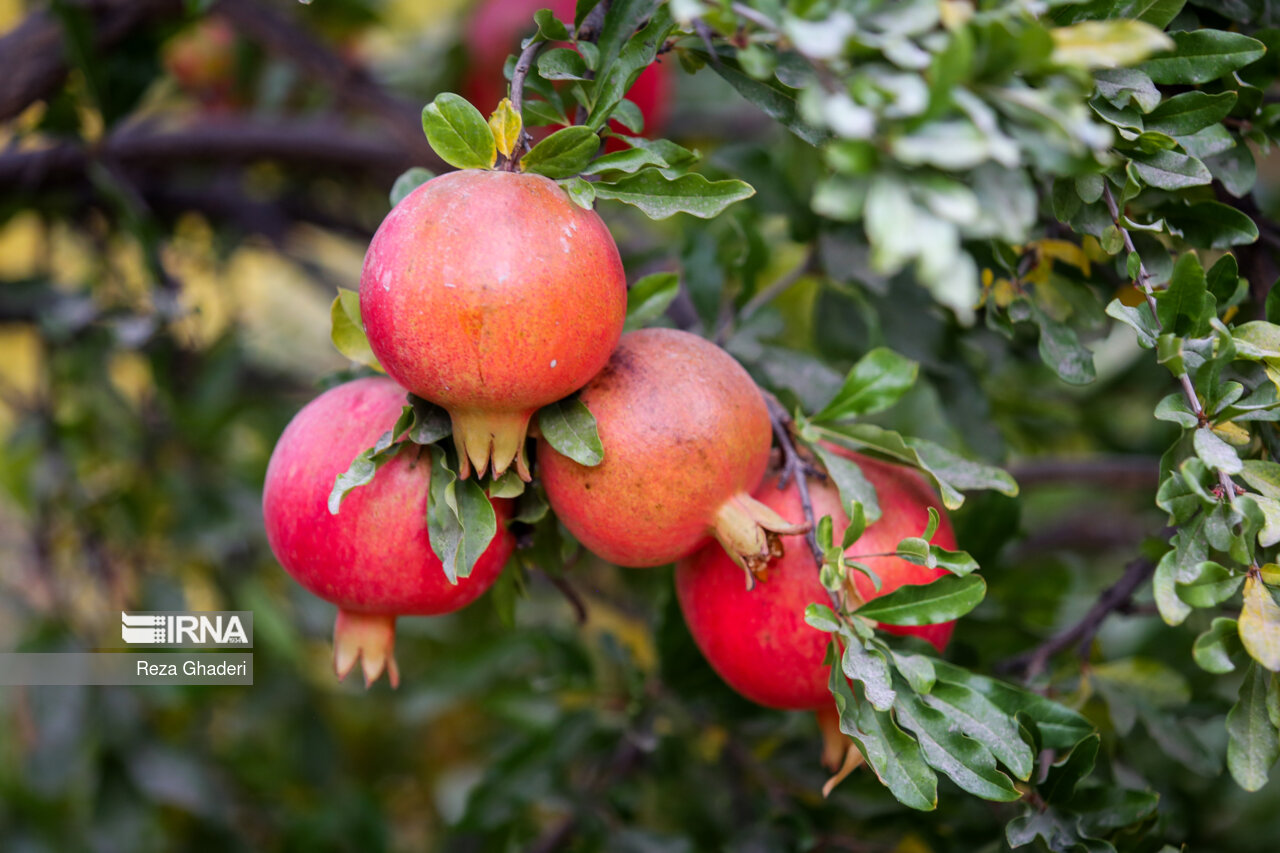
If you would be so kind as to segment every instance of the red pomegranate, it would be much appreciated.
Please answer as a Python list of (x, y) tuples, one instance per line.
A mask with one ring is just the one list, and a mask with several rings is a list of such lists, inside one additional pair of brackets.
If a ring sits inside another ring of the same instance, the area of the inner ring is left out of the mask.
[[(711, 665), (732, 688), (754, 702), (781, 709), (823, 709), (832, 704), (824, 658), (829, 636), (804, 622), (804, 611), (809, 603), (829, 604), (829, 597), (819, 580), (819, 570), (804, 540), (798, 536), (785, 539), (785, 554), (769, 566), (760, 584), (750, 591), (743, 586), (740, 571), (717, 547), (705, 547), (676, 566), (676, 588), (681, 608), (694, 639)], [(905, 585), (927, 583), (945, 574), (945, 570), (924, 568), (897, 557), (864, 557), (859, 555), (892, 553), (901, 539), (921, 535), (927, 523), (929, 505), (938, 509), (943, 518), (931, 542), (954, 550), (954, 531), (931, 489), (916, 472), (848, 452), (876, 489), (882, 514), (845, 553), (870, 567), (883, 581), (879, 592), (861, 572), (851, 571), (858, 595), (867, 601)], [(814, 480), (809, 483), (815, 517), (832, 516), (834, 540), (839, 541), (849, 523), (834, 486)], [(800, 499), (794, 484), (781, 491), (770, 478), (754, 497), (787, 518), (802, 518)], [(914, 627), (880, 626), (887, 632), (921, 636), (942, 652), (950, 638), (955, 623)]]
[(556, 452), (544, 439), (539, 444), (539, 464), (548, 499), (559, 520), (592, 552), (620, 566), (639, 567), (662, 565), (688, 555), (713, 535), (736, 564), (751, 571), (761, 568), (777, 550), (777, 534), (803, 531), (748, 495), (762, 477), (769, 458), (772, 428), (762, 395), (746, 371), (723, 350), (701, 337), (677, 330), (649, 329), (624, 334), (606, 367), (582, 389), (580, 397), (596, 420), (605, 458), (598, 467), (586, 467)]
[(287, 572), (310, 592), (339, 606), (334, 638), (336, 673), (343, 679), (359, 657), (367, 686), (386, 669), (393, 687), (400, 680), (393, 652), (395, 618), (399, 615), (427, 615), (453, 612), (472, 602), (494, 582), (513, 548), (513, 537), (505, 528), (505, 507), (495, 503), (499, 532), (468, 577), (452, 585), (430, 545), (425, 521), (430, 471), (429, 456), (411, 445), (380, 469), (371, 482), (348, 493), (337, 515), (330, 514), (326, 501), (337, 477), (395, 421), (405, 401), (405, 391), (386, 378), (364, 378), (333, 388), (309, 403), (290, 422), (273, 451), (267, 472), (263, 500), (265, 526), (271, 549)]
[[(466, 41), (470, 56), (469, 68), (463, 87), (463, 95), (487, 116), (506, 95), (508, 83), (503, 74), (505, 60), (508, 55), (519, 52), (521, 39), (533, 31), (533, 14), (540, 9), (549, 8), (572, 28), (577, 0), (484, 0), (467, 22)], [(645, 134), (652, 135), (661, 131), (669, 114), (673, 74), (665, 65), (652, 64), (642, 72), (625, 96), (636, 104), (645, 118)], [(631, 132), (614, 122), (613, 129), (626, 135)]]
[(576, 205), (554, 181), (534, 174), (467, 170), (443, 174), (416, 189), (391, 211), (374, 236), (365, 259), (360, 286), (361, 312), (371, 347), (389, 376), (416, 394), (449, 410), (463, 479), (474, 469), (482, 476), (491, 465), (494, 477), (514, 463), (521, 478), (530, 479), (524, 449), (528, 421), (536, 410), (577, 390), (603, 367), (620, 336), (626, 313), (626, 283), (617, 247), (599, 216)]

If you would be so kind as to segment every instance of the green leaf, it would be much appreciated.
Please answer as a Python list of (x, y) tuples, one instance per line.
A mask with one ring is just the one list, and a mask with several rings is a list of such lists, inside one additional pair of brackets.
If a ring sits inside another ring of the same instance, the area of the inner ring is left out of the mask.
[(1181, 85), (1208, 83), (1255, 61), (1264, 55), (1266, 49), (1262, 42), (1237, 33), (1203, 28), (1173, 33), (1174, 49), (1170, 55), (1154, 58), (1140, 66), (1155, 83)]
[(498, 478), (490, 483), (486, 493), (492, 499), (509, 499), (516, 498), (524, 493), (526, 485), (514, 469), (509, 469)]
[(866, 521), (874, 522), (882, 516), (875, 488), (865, 476), (856, 462), (838, 454), (818, 443), (809, 445), (818, 456), (838, 490), (842, 507), (848, 507), (853, 503), (861, 504)]
[(1250, 216), (1231, 206), (1214, 201), (1207, 201), (1185, 207), (1170, 207), (1166, 209), (1166, 217), (1169, 223), (1176, 228), (1189, 243), (1200, 248), (1225, 249), (1244, 244), (1254, 243), (1258, 239), (1259, 233), (1256, 225)]
[(907, 681), (913, 691), (919, 694), (927, 694), (932, 690), (936, 682), (936, 675), (932, 664), (927, 656), (919, 654), (902, 653), (893, 651), (892, 658), (896, 669)]
[(396, 455), (401, 445), (390, 445), (391, 434), (387, 433), (379, 440), (381, 445), (385, 439), (387, 446), (382, 448), (376, 447), (367, 449), (356, 456), (346, 471), (338, 475), (328, 498), (328, 512), (333, 515), (339, 514), (341, 503), (348, 493), (371, 482), (379, 469)]
[(939, 683), (931, 695), (938, 695), (943, 683), (958, 685), (976, 691), (1002, 711), (1010, 721), (1019, 713), (1024, 713), (1034, 720), (1043, 742), (1043, 747), (1049, 749), (1065, 749), (1071, 747), (1095, 730), (1087, 718), (1065, 706), (1040, 695), (1004, 682), (978, 675), (938, 659), (932, 659)]
[(590, 70), (581, 54), (573, 49), (565, 48), (553, 48), (543, 52), (537, 59), (538, 74), (545, 80), (587, 80), (592, 79)]
[(1232, 657), (1244, 651), (1240, 641), (1236, 619), (1218, 617), (1213, 620), (1210, 628), (1198, 636), (1193, 646), (1193, 658), (1202, 669), (1215, 674), (1224, 674), (1232, 671), (1236, 668)]
[(1280, 325), (1262, 321), (1251, 321), (1237, 326), (1230, 331), (1237, 348), (1237, 353), (1240, 358), (1251, 360), (1280, 359)]
[(579, 177), (572, 177), (559, 182), (560, 186), (564, 189), (572, 201), (580, 207), (587, 210), (592, 210), (594, 205), (595, 197), (594, 185)]
[(1229, 91), (1216, 94), (1193, 91), (1171, 97), (1161, 103), (1145, 117), (1145, 128), (1174, 136), (1183, 136), (1193, 134), (1202, 129), (1218, 123), (1229, 114), (1237, 99), (1236, 92)]
[(640, 279), (627, 291), (627, 311), (624, 332), (642, 328), (662, 316), (679, 293), (679, 278), (675, 273), (662, 272), (651, 274)]
[(1228, 714), (1226, 724), (1228, 735), (1227, 766), (1236, 782), (1246, 791), (1257, 791), (1267, 783), (1270, 770), (1280, 756), (1280, 738), (1277, 734), (1277, 728), (1268, 710), (1268, 695), (1273, 677), (1255, 663), (1250, 665), (1240, 689), (1238, 700)]
[(1158, 317), (1165, 332), (1189, 337), (1199, 329), (1206, 304), (1207, 285), (1205, 275), (1198, 258), (1194, 252), (1186, 252), (1177, 260), (1167, 289), (1158, 295), (1157, 307)]
[(1212, 175), (1202, 161), (1189, 155), (1169, 150), (1162, 150), (1151, 153), (1136, 155), (1130, 165), (1132, 169), (1147, 185), (1162, 189), (1176, 190), (1194, 186), (1206, 185), (1212, 183)]
[(841, 630), (843, 623), (831, 608), (823, 604), (812, 603), (807, 606), (805, 612), (805, 620), (807, 624), (816, 629), (828, 633), (834, 633)]
[(926, 584), (903, 586), (893, 592), (864, 604), (855, 611), (858, 616), (893, 625), (913, 626), (944, 623), (963, 616), (979, 604), (985, 595), (986, 583), (979, 575), (969, 575), (964, 577), (944, 576)]
[(644, 21), (654, 15), (660, 4), (659, 0), (615, 0), (611, 4), (598, 39), (599, 58), (597, 62), (597, 73), (602, 77), (617, 59), (632, 35)]
[(930, 545), (930, 564), (948, 571), (957, 576), (965, 576), (979, 569), (979, 564), (970, 554), (964, 551), (951, 551), (937, 545)]
[(520, 159), (520, 169), (525, 172), (531, 172), (555, 179), (567, 178), (578, 174), (585, 169), (600, 146), (600, 139), (594, 131), (582, 125), (575, 125), (558, 130), (539, 142)]
[(360, 311), (359, 294), (355, 291), (339, 288), (337, 296), (331, 306), (331, 340), (336, 349), (349, 360), (383, 371), (371, 348), (365, 332)]
[(814, 422), (835, 421), (880, 412), (894, 405), (914, 384), (918, 376), (919, 364), (887, 348), (879, 347), (870, 351), (857, 362), (847, 375), (841, 388), (830, 402), (811, 418)]
[(730, 55), (723, 53), (714, 58), (704, 51), (690, 49), (690, 53), (706, 61), (710, 68), (733, 87), (742, 97), (804, 141), (816, 147), (825, 143), (829, 133), (801, 118), (795, 90), (785, 86), (774, 78), (762, 81), (754, 78), (743, 70), (739, 62)]
[(602, 156), (591, 163), (582, 173), (592, 175), (602, 175), (613, 172), (631, 174), (647, 166), (655, 166), (659, 168), (669, 168), (669, 165), (657, 150), (633, 147)]
[(1172, 49), (1175, 43), (1159, 29), (1147, 23), (1136, 20), (1109, 20), (1105, 21), (1085, 21), (1071, 26), (1055, 28), (1051, 32), (1054, 44), (1051, 60), (1055, 64), (1089, 68), (1115, 68), (1134, 64), (1157, 52)]
[(442, 93), (424, 108), (422, 115), (423, 129), (432, 148), (441, 159), (458, 169), (489, 169), (496, 163), (497, 149), (493, 134), (483, 115), (465, 99), (453, 93)]
[(1107, 306), (1105, 310), (1106, 314), (1130, 326), (1137, 334), (1139, 344), (1148, 349), (1154, 348), (1157, 342), (1158, 327), (1149, 307), (1145, 302), (1136, 307), (1124, 305), (1119, 299), (1114, 299)]
[(522, 41), (522, 48), (536, 42), (552, 41), (557, 42), (567, 41), (572, 37), (568, 29), (551, 10), (543, 8), (534, 13), (534, 20), (537, 26), (535, 33)]
[(1239, 636), (1245, 649), (1258, 664), (1274, 672), (1280, 670), (1280, 608), (1263, 582), (1252, 574), (1244, 582), (1244, 603), (1238, 623)]
[(1096, 378), (1096, 370), (1092, 351), (1081, 343), (1074, 329), (1064, 323), (1058, 322), (1037, 306), (1031, 304), (1031, 316), (1040, 329), (1038, 348), (1042, 361), (1054, 371), (1060, 379), (1069, 384), (1080, 385), (1092, 383)]
[[(1009, 715), (980, 693), (963, 684), (940, 682), (934, 684), (932, 690), (921, 700), (942, 713), (961, 732), (983, 745), (1018, 778), (1025, 781), (1031, 776), (1034, 760), (1032, 749), (1020, 738), (1017, 727)], [(931, 668), (933, 674), (937, 669)]]
[(434, 174), (430, 170), (420, 167), (411, 167), (396, 178), (390, 193), (390, 202), (393, 207), (397, 205), (415, 189), (433, 178)]
[(1099, 70), (1094, 74), (1098, 93), (1116, 107), (1124, 107), (1131, 101), (1146, 113), (1152, 110), (1161, 100), (1160, 92), (1146, 74), (1136, 69)]
[(407, 438), (418, 445), (433, 444), (452, 434), (452, 420), (447, 410), (414, 395), (410, 394), (408, 400), (413, 409), (413, 420), (408, 429)]
[[(865, 531), (868, 523), (863, 503), (856, 501), (850, 501), (849, 522), (843, 534), (841, 548), (846, 551), (858, 540)], [(852, 564), (872, 578), (876, 590), (880, 590), (880, 583), (877, 576), (866, 567), (859, 564)]]
[(862, 643), (854, 639), (848, 639), (842, 657), (842, 670), (846, 676), (862, 685), (862, 696), (878, 710), (887, 711), (893, 706), (897, 694), (892, 687), (892, 681), (888, 664), (883, 654), (878, 650), (865, 648)]
[(543, 437), (556, 451), (582, 465), (593, 468), (603, 462), (604, 454), (595, 419), (584, 403), (575, 397), (569, 397), (540, 409), (538, 413), (538, 424)]
[(896, 725), (888, 712), (878, 711), (868, 703), (856, 703), (848, 685), (839, 669), (832, 666), (830, 685), (840, 711), (840, 729), (855, 741), (870, 767), (898, 801), (914, 809), (931, 812), (937, 805), (936, 776), (923, 758), (919, 745)]
[(449, 461), (445, 448), (433, 444), (430, 448), (432, 463), (427, 518), (429, 540), (433, 551), (442, 562), (448, 582), (456, 584), (459, 579), (468, 577), (497, 532), (496, 517), (492, 504), (475, 478), (460, 481)]
[(1222, 439), (1217, 436), (1211, 429), (1199, 428), (1194, 431), (1194, 447), (1197, 455), (1209, 468), (1228, 474), (1238, 474), (1242, 469), (1242, 463), (1236, 451)]
[(1079, 782), (1091, 772), (1095, 764), (1100, 743), (1100, 735), (1091, 734), (1074, 746), (1068, 755), (1051, 765), (1044, 781), (1037, 786), (1044, 800), (1051, 803), (1065, 803), (1071, 799)]
[(913, 694), (900, 692), (895, 707), (898, 719), (905, 728), (914, 732), (926, 761), (935, 769), (947, 775), (963, 790), (987, 800), (1010, 802), (1020, 798), (1021, 794), (1008, 777), (996, 768), (996, 762), (990, 751), (979, 742), (954, 729), (951, 722), (944, 714), (925, 704)]
[(623, 177), (613, 182), (598, 182), (594, 184), (596, 197), (615, 200), (635, 206), (652, 219), (664, 219), (678, 213), (685, 213), (708, 220), (717, 215), (732, 203), (751, 197), (756, 193), (750, 185), (738, 180), (709, 181), (700, 174), (692, 173), (669, 179), (658, 169), (646, 168), (634, 174)]
[(1202, 608), (1212, 607), (1226, 600), (1235, 594), (1243, 581), (1243, 575), (1233, 572), (1215, 562), (1207, 561), (1199, 564), (1197, 577), (1191, 581), (1177, 584), (1177, 594), (1181, 599), (1194, 607)]

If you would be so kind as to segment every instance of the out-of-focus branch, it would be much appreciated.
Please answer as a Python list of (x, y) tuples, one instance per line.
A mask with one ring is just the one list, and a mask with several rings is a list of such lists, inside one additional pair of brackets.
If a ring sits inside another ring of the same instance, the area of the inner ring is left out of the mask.
[[(56, 15), (47, 8), (32, 13), (12, 31), (0, 39), (0, 95), (0, 121), (11, 119), (33, 103), (48, 97), (63, 83), (69, 69), (64, 50), (62, 26)], [(178, 16), (184, 6), (180, 0), (83, 0), (74, 4), (75, 11), (87, 15), (95, 50), (99, 52), (111, 49), (141, 24), (152, 19)]]
[(1012, 464), (1008, 471), (1022, 487), (1060, 485), (1098, 485), (1116, 488), (1153, 489), (1158, 485), (1159, 461), (1153, 457), (1131, 456), (1086, 456), (1088, 457), (1032, 459)]

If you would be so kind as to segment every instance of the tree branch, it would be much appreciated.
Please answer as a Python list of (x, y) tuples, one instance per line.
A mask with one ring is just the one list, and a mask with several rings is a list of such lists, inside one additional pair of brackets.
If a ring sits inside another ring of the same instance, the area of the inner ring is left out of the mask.
[(510, 99), (512, 108), (517, 115), (521, 117), (521, 129), (519, 137), (510, 157), (503, 165), (504, 171), (516, 171), (521, 158), (530, 146), (531, 137), (523, 125), (523, 107), (524, 85), (537, 54), (543, 46), (544, 42), (533, 42), (523, 49), (514, 68), (510, 88)]
[(1100, 485), (1117, 488), (1154, 489), (1158, 484), (1159, 460), (1153, 457), (1129, 456), (1085, 456), (1077, 457), (1032, 459), (1010, 465), (1008, 471), (1020, 485), (1026, 487), (1081, 484)]
[(1034, 649), (999, 663), (995, 667), (997, 672), (1014, 673), (1021, 672), (1028, 683), (1043, 672), (1050, 658), (1072, 646), (1076, 646), (1082, 657), (1086, 657), (1093, 640), (1104, 622), (1111, 613), (1122, 610), (1130, 604), (1135, 593), (1154, 572), (1155, 565), (1143, 556), (1130, 562), (1119, 580), (1105, 590), (1085, 615), (1075, 624)]

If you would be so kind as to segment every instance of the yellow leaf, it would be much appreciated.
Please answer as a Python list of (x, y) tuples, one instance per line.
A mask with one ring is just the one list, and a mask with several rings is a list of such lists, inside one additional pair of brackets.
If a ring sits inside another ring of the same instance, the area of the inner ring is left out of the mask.
[(1035, 244), (1042, 256), (1068, 264), (1077, 268), (1087, 276), (1090, 272), (1090, 261), (1084, 249), (1080, 246), (1068, 241), (1052, 239), (1045, 239), (1039, 241)]
[(488, 121), (489, 126), (493, 134), (497, 148), (505, 157), (510, 157), (519, 139), (522, 129), (522, 118), (513, 108), (509, 98), (504, 98), (491, 115)]
[(1225, 422), (1213, 425), (1212, 429), (1214, 433), (1233, 446), (1241, 447), (1250, 444), (1251, 436), (1248, 430), (1233, 422)]
[(1280, 585), (1280, 566), (1272, 562), (1261, 567), (1259, 571), (1263, 582), (1269, 585)]
[(1244, 586), (1244, 603), (1238, 624), (1240, 638), (1247, 652), (1261, 665), (1272, 671), (1280, 671), (1280, 609), (1266, 586), (1252, 573), (1246, 580)]
[(1173, 40), (1156, 27), (1138, 20), (1112, 20), (1108, 21), (1088, 21), (1065, 27), (1056, 28), (1051, 32), (1055, 46), (1051, 58), (1055, 64), (1089, 68), (1115, 68), (1136, 64), (1156, 52), (1173, 49)]

